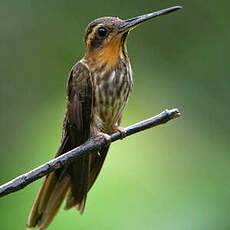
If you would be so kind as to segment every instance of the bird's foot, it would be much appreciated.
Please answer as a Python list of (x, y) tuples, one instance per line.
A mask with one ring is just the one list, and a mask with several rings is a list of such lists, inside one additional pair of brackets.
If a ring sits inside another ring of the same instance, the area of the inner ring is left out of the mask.
[(116, 131), (120, 132), (121, 136), (122, 136), (121, 139), (122, 139), (126, 137), (126, 132), (124, 128), (119, 126), (115, 126), (117, 125), (113, 126), (113, 131), (115, 131), (116, 133)]
[[(102, 136), (107, 144), (109, 145), (111, 142), (111, 136), (105, 133), (101, 132), (97, 132), (97, 135), (95, 136)], [(98, 156), (100, 156), (100, 151), (97, 152)]]
[(99, 132), (98, 131), (97, 136), (103, 136), (104, 139), (108, 144), (111, 143), (111, 136), (107, 134), (102, 132)]

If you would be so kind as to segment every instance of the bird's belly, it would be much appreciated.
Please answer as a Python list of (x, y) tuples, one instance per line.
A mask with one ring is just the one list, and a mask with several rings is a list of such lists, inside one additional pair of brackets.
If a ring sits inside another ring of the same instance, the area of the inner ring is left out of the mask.
[(130, 74), (122, 74), (122, 73), (118, 76), (114, 70), (109, 76), (99, 79), (95, 80), (94, 106), (93, 110), (94, 114), (95, 122), (97, 129), (102, 132), (111, 133), (113, 129), (113, 127), (119, 120), (121, 118), (122, 112), (126, 104), (127, 104), (128, 98), (132, 88), (132, 80)]

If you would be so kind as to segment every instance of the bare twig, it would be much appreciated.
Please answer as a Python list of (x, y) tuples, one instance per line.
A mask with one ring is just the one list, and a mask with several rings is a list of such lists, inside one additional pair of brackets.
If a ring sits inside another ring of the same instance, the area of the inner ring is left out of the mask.
[[(20, 176), (19, 176), (12, 180), (0, 186), (0, 197), (4, 196), (10, 193), (14, 192), (23, 188), (34, 181), (42, 177), (59, 168), (69, 164), (74, 160), (79, 158), (85, 155), (96, 151), (107, 145), (109, 143), (101, 136), (97, 136), (99, 137), (92, 138), (82, 145), (40, 166)], [(178, 109), (172, 109), (170, 110), (166, 110), (152, 118), (145, 120), (125, 128), (126, 133), (126, 137), (146, 129), (165, 123), (170, 120), (180, 116)], [(117, 141), (122, 138), (121, 132), (117, 132), (111, 135), (111, 142)]]

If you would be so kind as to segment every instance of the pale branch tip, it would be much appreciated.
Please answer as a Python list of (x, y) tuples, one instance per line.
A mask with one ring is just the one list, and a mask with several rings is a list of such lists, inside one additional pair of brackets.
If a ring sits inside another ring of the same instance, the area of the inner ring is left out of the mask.
[[(23, 188), (31, 183), (36, 180), (44, 176), (57, 169), (69, 164), (74, 160), (83, 156), (94, 152), (107, 145), (108, 143), (103, 136), (98, 136), (90, 139), (82, 145), (52, 160), (47, 162), (36, 168), (24, 174), (19, 176), (12, 180), (0, 186), (0, 198), (6, 195), (17, 191)], [(153, 127), (167, 122), (181, 115), (178, 109), (172, 109), (170, 110), (166, 110), (159, 114), (153, 117), (135, 124), (131, 125), (124, 129), (126, 133), (126, 137), (136, 133)], [(122, 139), (122, 135), (120, 132), (116, 132), (111, 135), (111, 142), (118, 141), (116, 140)]]

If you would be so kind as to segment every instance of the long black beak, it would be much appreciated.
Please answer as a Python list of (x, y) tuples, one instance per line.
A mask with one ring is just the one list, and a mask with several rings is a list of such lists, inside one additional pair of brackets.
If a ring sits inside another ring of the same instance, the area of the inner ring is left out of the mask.
[(175, 6), (165, 9), (161, 10), (151, 13), (140, 16), (135, 17), (130, 19), (125, 20), (125, 24), (120, 28), (119, 32), (125, 32), (131, 30), (135, 28), (141, 24), (152, 19), (156, 17), (170, 13), (177, 10), (182, 9), (182, 7), (180, 6)]

